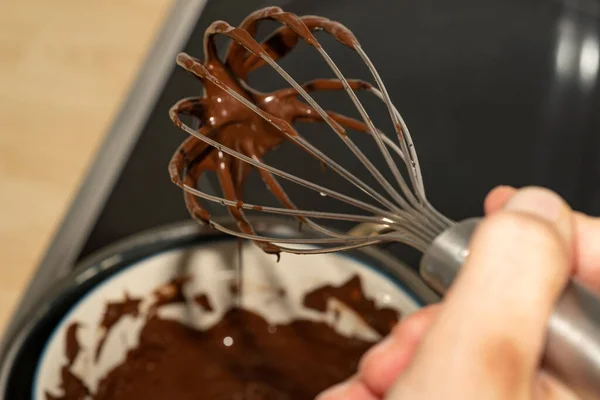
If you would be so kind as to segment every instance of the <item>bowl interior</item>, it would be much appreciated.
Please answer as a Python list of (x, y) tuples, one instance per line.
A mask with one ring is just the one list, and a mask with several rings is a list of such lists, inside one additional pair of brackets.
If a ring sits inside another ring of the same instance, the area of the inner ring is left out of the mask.
[[(210, 313), (196, 301), (170, 304), (158, 310), (160, 317), (172, 318), (192, 327), (206, 329), (217, 323), (237, 298), (231, 294), (232, 283), (236, 283), (236, 269), (232, 267), (239, 262), (238, 241), (227, 240), (171, 250), (147, 258), (132, 265), (98, 285), (71, 308), (51, 335), (42, 354), (35, 376), (32, 395), (35, 400), (46, 400), (46, 393), (61, 395), (61, 370), (68, 362), (66, 337), (73, 322), (77, 322), (76, 338), (81, 348), (70, 369), (94, 392), (100, 378), (126, 358), (127, 351), (138, 344), (138, 336), (155, 300), (154, 294), (158, 288), (167, 292), (174, 289), (167, 284), (177, 278), (188, 278), (182, 290), (185, 298), (191, 300), (203, 294), (210, 303)], [(390, 278), (361, 261), (342, 255), (299, 256), (284, 254), (279, 264), (273, 256), (267, 255), (250, 243), (245, 243), (242, 253), (243, 295), (241, 299), (241, 306), (262, 316), (271, 324), (282, 324), (298, 318), (331, 322), (340, 334), (374, 341), (380, 336), (356, 312), (331, 300), (325, 312), (309, 309), (302, 304), (305, 294), (326, 285), (342, 285), (356, 276), (360, 277), (363, 292), (379, 306), (395, 309), (404, 316), (419, 308), (417, 300)], [(120, 303), (126, 297), (140, 300), (138, 315), (125, 315), (108, 331), (101, 327), (107, 302)], [(103, 340), (101, 351), (96, 355), (98, 347)]]

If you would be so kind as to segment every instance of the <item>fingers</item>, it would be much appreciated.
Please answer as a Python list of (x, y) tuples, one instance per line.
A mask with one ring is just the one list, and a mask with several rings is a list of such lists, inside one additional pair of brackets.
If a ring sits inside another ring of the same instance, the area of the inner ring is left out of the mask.
[(335, 386), (317, 396), (315, 400), (378, 400), (378, 397), (371, 393), (364, 383), (358, 379), (352, 378), (350, 380)]
[(396, 383), (387, 399), (412, 398), (427, 399), (452, 398), (477, 398), (483, 393), (489, 394), (490, 398), (518, 398), (531, 393), (543, 346), (546, 323), (555, 302), (568, 279), (570, 270), (569, 245), (572, 239), (572, 213), (564, 201), (554, 193), (541, 188), (528, 188), (517, 192), (505, 205), (503, 209), (483, 221), (472, 238), (469, 257), (419, 349), (412, 363)]
[(517, 189), (509, 186), (498, 186), (489, 193), (486, 197), (484, 201), (484, 210), (486, 215), (490, 214), (501, 209), (508, 200), (513, 196)]
[(574, 256), (576, 268), (575, 275), (592, 288), (600, 292), (600, 219), (591, 217), (580, 213), (575, 213), (575, 219), (574, 223), (575, 233), (575, 244), (574, 248), (575, 256)]
[[(580, 258), (600, 269), (599, 221), (577, 214), (577, 227), (573, 227), (572, 212), (564, 202), (554, 194), (544, 189), (530, 188), (519, 191), (509, 187), (500, 187), (490, 192), (485, 202), (486, 214), (497, 214), (481, 225), (473, 240), (471, 255), (448, 299), (442, 317), (434, 319), (440, 312), (438, 306), (428, 307), (403, 320), (388, 338), (369, 351), (361, 362), (358, 375), (322, 394), (318, 399), (334, 400), (338, 399), (369, 400), (383, 397), (399, 375), (406, 371), (388, 398), (409, 394), (411, 386), (418, 387), (419, 398), (427, 398), (422, 388), (443, 388), (443, 393), (434, 393), (431, 398), (451, 398), (451, 385), (458, 386), (458, 398), (467, 398), (469, 393), (476, 394), (478, 386), (487, 393), (491, 391), (500, 399), (534, 391), (536, 398), (571, 399), (575, 396), (552, 376), (537, 371), (548, 316), (569, 275), (569, 244), (574, 236), (588, 238), (586, 248)], [(423, 346), (416, 355), (425, 333), (433, 326)], [(418, 385), (413, 383), (430, 380), (430, 384)], [(443, 385), (440, 376), (448, 383)], [(597, 283), (600, 288), (600, 276)]]
[(431, 324), (440, 306), (434, 305), (422, 309), (402, 320), (387, 338), (367, 352), (361, 361), (359, 368), (359, 376), (372, 393), (378, 396), (383, 396), (411, 361), (418, 346), (425, 332)]
[[(600, 219), (588, 216), (578, 212), (574, 212), (574, 232), (573, 263), (575, 268), (574, 274), (593, 290), (600, 291)], [(502, 209), (507, 202), (518, 190), (507, 186), (499, 186), (490, 192), (486, 198), (484, 204), (485, 211), (488, 215), (496, 212)]]
[(394, 329), (389, 336), (369, 350), (362, 358), (357, 375), (348, 381), (333, 387), (320, 395), (317, 400), (333, 400), (350, 399), (355, 400), (380, 399), (409, 363), (424, 333), (430, 325), (440, 305), (433, 305), (424, 308), (403, 319)]
[(533, 400), (579, 400), (579, 397), (552, 375), (544, 371), (542, 371), (537, 374), (534, 385)]

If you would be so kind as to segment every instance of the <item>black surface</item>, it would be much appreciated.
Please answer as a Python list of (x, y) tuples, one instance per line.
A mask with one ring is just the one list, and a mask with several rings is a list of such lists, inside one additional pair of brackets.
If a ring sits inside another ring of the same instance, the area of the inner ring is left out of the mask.
[[(202, 34), (210, 22), (221, 18), (235, 25), (252, 10), (268, 5), (278, 5), (297, 14), (318, 14), (340, 21), (354, 31), (381, 74), (395, 103), (410, 127), (420, 159), (429, 199), (441, 212), (455, 219), (481, 214), (482, 199), (490, 189), (499, 184), (547, 186), (559, 192), (577, 209), (596, 215), (600, 214), (600, 120), (597, 82), (599, 13), (598, 1), (484, 0), (410, 0), (400, 1), (378, 0), (313, 0), (297, 1), (217, 0), (208, 3), (185, 50), (202, 59)], [(173, 152), (186, 135), (173, 126), (167, 114), (170, 105), (184, 96), (201, 94), (201, 85), (178, 69), (172, 75), (83, 251), (82, 256), (127, 235), (169, 222), (188, 218), (180, 190), (169, 181), (167, 165)], [(291, 148), (286, 146), (268, 157), (276, 166), (287, 165), (287, 170), (343, 191), (349, 186), (331, 173), (323, 174), (316, 161), (289, 163)], [(331, 75), (323, 62), (313, 52), (309, 59), (307, 46), (301, 46), (282, 65), (299, 80)], [(367, 70), (349, 50), (324, 39), (327, 49), (348, 77), (367, 78)], [(306, 125), (300, 130), (329, 154), (340, 151), (341, 145), (326, 126)], [(348, 207), (330, 205), (325, 199), (296, 192), (295, 198), (306, 208), (352, 211)], [(266, 69), (252, 77), (260, 89), (282, 87), (284, 82)], [(383, 107), (371, 107), (366, 102), (376, 122), (386, 120)], [(264, 202), (268, 195), (252, 191), (248, 200)], [(338, 112), (350, 109), (347, 103), (336, 104)], [(330, 98), (323, 98), (325, 104), (336, 103)], [(365, 143), (365, 153), (373, 149)]]

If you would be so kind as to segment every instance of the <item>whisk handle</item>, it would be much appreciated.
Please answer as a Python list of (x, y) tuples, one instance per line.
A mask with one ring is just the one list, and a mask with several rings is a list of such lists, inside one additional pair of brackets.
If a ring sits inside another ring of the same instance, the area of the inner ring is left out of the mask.
[[(553, 372), (556, 376), (575, 390), (582, 398), (591, 399), (600, 398), (600, 298), (580, 282), (573, 278), (568, 284), (558, 301), (548, 323), (547, 339), (544, 357), (544, 367)], [(425, 252), (420, 265), (420, 272), (423, 278), (433, 289), (442, 294), (449, 288), (468, 254), (469, 241), (480, 219), (472, 218), (457, 223), (441, 234), (433, 242), (429, 249)]]

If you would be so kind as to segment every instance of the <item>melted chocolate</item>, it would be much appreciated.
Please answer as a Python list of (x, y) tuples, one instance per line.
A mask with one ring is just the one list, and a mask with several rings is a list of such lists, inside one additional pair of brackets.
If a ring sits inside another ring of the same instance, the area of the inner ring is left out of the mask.
[(124, 300), (120, 302), (110, 302), (106, 304), (104, 314), (100, 326), (104, 331), (101, 339), (97, 346), (95, 355), (96, 361), (100, 356), (104, 345), (112, 329), (123, 317), (127, 315), (135, 317), (139, 316), (139, 306), (142, 300), (143, 299), (131, 298), (126, 292), (124, 295)]
[[(339, 23), (317, 16), (299, 17), (275, 7), (268, 7), (252, 13), (236, 29), (223, 21), (217, 21), (206, 30), (204, 40), (204, 62), (184, 53), (178, 55), (177, 63), (200, 80), (204, 86), (204, 96), (184, 99), (176, 103), (170, 110), (170, 117), (177, 126), (183, 126), (180, 115), (190, 116), (199, 121), (198, 134), (207, 136), (224, 146), (258, 161), (286, 140), (295, 140), (299, 135), (292, 125), (297, 121), (312, 122), (326, 122), (340, 135), (346, 135), (344, 126), (361, 132), (370, 132), (363, 122), (329, 111), (326, 121), (308, 104), (298, 98), (299, 92), (293, 88), (286, 88), (268, 93), (261, 93), (251, 88), (248, 83), (248, 74), (266, 63), (262, 56), (268, 55), (274, 60), (278, 60), (293, 50), (300, 39), (317, 48), (321, 46), (311, 32), (323, 29), (349, 48), (356, 49), (359, 45), (352, 32)], [(230, 201), (229, 212), (237, 221), (239, 229), (245, 233), (254, 234), (254, 230), (244, 215), (244, 208), (262, 210), (261, 206), (245, 205), (242, 200), (244, 183), (253, 166), (205, 143), (194, 136), (189, 136), (176, 151), (169, 165), (171, 179), (178, 185), (195, 187), (201, 175), (211, 170), (218, 176), (224, 197)], [(273, 175), (267, 171), (258, 169), (267, 187), (286, 208), (296, 209), (294, 205)], [(336, 79), (317, 79), (300, 85), (307, 91), (335, 91), (344, 90), (344, 83)], [(186, 205), (192, 216), (202, 222), (210, 224), (210, 214), (192, 193), (184, 192)], [(275, 20), (283, 25), (261, 43), (254, 39), (259, 23), (264, 20)], [(214, 35), (225, 35), (233, 39), (224, 60), (219, 59), (214, 42)], [(371, 84), (358, 80), (347, 80), (351, 90), (372, 89)], [(267, 253), (279, 254), (279, 248), (272, 243), (256, 242)], [(297, 217), (301, 222), (306, 220), (302, 217)]]
[(324, 389), (351, 376), (356, 371), (358, 361), (363, 353), (370, 347), (371, 343), (341, 336), (325, 324), (308, 321), (295, 321), (287, 325), (277, 325), (275, 330), (260, 316), (248, 311), (231, 309), (214, 328), (202, 332), (192, 329), (177, 322), (156, 317), (151, 318), (141, 332), (139, 346), (129, 352), (124, 363), (112, 370), (100, 383), (95, 399), (185, 399), (189, 398), (226, 399), (311, 399)]
[[(80, 379), (71, 372), (69, 364), (63, 368), (61, 387), (65, 393), (58, 397), (47, 393), (47, 400), (102, 399), (175, 399), (284, 399), (288, 400), (313, 398), (323, 390), (354, 375), (361, 357), (374, 343), (341, 335), (327, 323), (304, 320), (297, 320), (284, 324), (271, 324), (261, 316), (249, 311), (233, 307), (211, 329), (197, 330), (174, 320), (159, 317), (157, 313), (150, 313), (140, 333), (138, 345), (127, 353), (125, 360), (116, 366), (101, 379), (96, 394), (91, 394)], [(339, 287), (328, 286), (312, 291), (305, 299), (305, 304), (324, 312), (327, 299), (334, 297), (361, 313), (375, 310), (373, 303), (363, 293), (359, 278), (355, 277)], [(181, 289), (189, 276), (169, 282), (155, 292), (155, 299), (162, 305), (171, 304), (172, 300), (187, 301)], [(363, 317), (381, 327), (388, 326), (389, 317), (378, 312), (371, 318)], [(208, 296), (199, 294), (192, 298), (205, 309), (212, 308)], [(74, 328), (69, 327), (65, 340), (72, 340)], [(67, 345), (67, 354), (74, 354), (75, 345)], [(285, 296), (285, 290), (277, 290), (278, 295)]]
[[(327, 310), (327, 306), (330, 299), (335, 298), (350, 308), (355, 312), (370, 326), (382, 335), (386, 335), (400, 319), (399, 313), (395, 309), (385, 307), (379, 308), (374, 301), (366, 297), (363, 290), (360, 278), (355, 276), (343, 285), (338, 287), (328, 285), (307, 294), (304, 299), (303, 305), (308, 308), (323, 312)], [(336, 313), (336, 319), (339, 318), (339, 310)]]
[(122, 317), (128, 315), (136, 317), (139, 313), (139, 306), (142, 300), (143, 299), (129, 297), (128, 293), (124, 293), (124, 300), (120, 302), (110, 302), (106, 304), (104, 315), (100, 325), (107, 330), (110, 330), (115, 324), (119, 322)]

